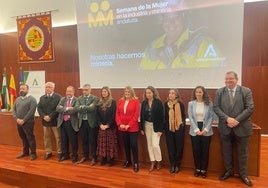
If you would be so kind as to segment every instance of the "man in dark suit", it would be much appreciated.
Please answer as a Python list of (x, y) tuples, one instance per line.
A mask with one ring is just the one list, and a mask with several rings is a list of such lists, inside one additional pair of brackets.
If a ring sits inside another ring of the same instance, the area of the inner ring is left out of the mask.
[(98, 102), (98, 98), (95, 96), (91, 94), (91, 87), (89, 84), (85, 84), (82, 89), (83, 91), (83, 95), (78, 98), (75, 106), (75, 110), (78, 111), (79, 127), (79, 132), (81, 136), (82, 142), (83, 156), (79, 162), (77, 163), (82, 163), (89, 159), (89, 145), (90, 147), (92, 156), (92, 160), (90, 164), (92, 166), (96, 164), (97, 154), (96, 155), (97, 143), (97, 136), (98, 130), (96, 116), (96, 106)]
[(225, 82), (226, 86), (217, 90), (215, 99), (214, 104), (214, 112), (218, 115), (219, 119), (219, 123), (218, 128), (220, 135), (222, 147), (222, 153), (224, 164), (226, 172), (218, 178), (221, 180), (225, 180), (234, 175), (233, 148), (234, 142), (237, 146), (237, 153), (239, 169), (239, 174), (242, 180), (246, 185), (251, 186), (253, 185), (251, 181), (248, 177), (247, 170), (248, 164), (248, 147), (250, 136), (252, 133), (252, 124), (250, 118), (253, 112), (254, 108), (252, 93), (250, 89), (242, 86), (237, 85), (238, 77), (236, 73), (232, 71), (226, 73), (225, 78)]
[(57, 127), (60, 128), (61, 142), (62, 155), (59, 161), (63, 161), (68, 159), (70, 158), (69, 153), (69, 143), (71, 144), (72, 148), (72, 161), (73, 163), (77, 162), (78, 154), (77, 156), (78, 146), (78, 138), (77, 134), (79, 129), (78, 128), (78, 114), (74, 109), (74, 107), (76, 103), (77, 98), (74, 96), (75, 90), (73, 86), (68, 86), (66, 90), (66, 97), (62, 97), (58, 105), (57, 106), (56, 110), (59, 114), (57, 123)]
[(43, 127), (44, 133), (44, 141), (45, 151), (44, 160), (46, 160), (52, 157), (52, 131), (53, 133), (56, 141), (58, 157), (58, 161), (61, 157), (61, 143), (59, 130), (57, 127), (57, 121), (58, 113), (56, 110), (56, 108), (61, 98), (62, 97), (58, 94), (54, 92), (55, 87), (55, 83), (51, 82), (47, 82), (45, 85), (45, 93), (42, 97), (41, 95), (37, 108), (39, 115), (42, 120)]

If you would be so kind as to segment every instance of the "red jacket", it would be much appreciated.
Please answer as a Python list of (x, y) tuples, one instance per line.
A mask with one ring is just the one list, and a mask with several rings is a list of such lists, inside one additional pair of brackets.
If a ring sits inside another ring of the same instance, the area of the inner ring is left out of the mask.
[[(121, 100), (120, 98), (117, 105), (116, 116), (116, 121), (118, 126), (118, 130), (122, 131), (133, 132), (138, 132), (139, 130), (139, 122), (138, 124), (140, 109), (140, 104), (138, 99), (130, 99), (126, 109), (126, 114), (124, 114), (124, 107), (125, 101), (122, 97)], [(119, 128), (121, 124), (128, 125), (130, 126), (127, 130)]]

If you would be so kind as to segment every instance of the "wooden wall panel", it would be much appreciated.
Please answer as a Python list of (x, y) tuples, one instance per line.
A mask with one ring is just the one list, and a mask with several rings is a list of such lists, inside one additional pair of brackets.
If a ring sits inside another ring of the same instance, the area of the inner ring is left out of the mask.
[(243, 54), (242, 79), (242, 84), (252, 89), (254, 100), (255, 106), (255, 110), (252, 118), (253, 122), (259, 125), (262, 129), (262, 133), (268, 133), (268, 127), (266, 123), (268, 121), (268, 117), (266, 111), (268, 103), (267, 97), (268, 91), (267, 87), (268, 79), (268, 39), (267, 35), (268, 31), (268, 1), (263, 2), (247, 3), (244, 8), (244, 19)]

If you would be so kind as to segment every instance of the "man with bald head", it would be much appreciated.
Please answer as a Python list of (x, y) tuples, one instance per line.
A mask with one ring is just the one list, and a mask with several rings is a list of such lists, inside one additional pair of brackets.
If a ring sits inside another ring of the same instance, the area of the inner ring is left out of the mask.
[(72, 149), (72, 161), (73, 163), (77, 162), (77, 157), (78, 157), (77, 153), (78, 149), (78, 129), (79, 131), (78, 124), (78, 114), (74, 109), (75, 103), (76, 105), (77, 98), (74, 96), (75, 90), (73, 86), (68, 86), (66, 89), (66, 96), (61, 98), (61, 99), (56, 109), (59, 113), (58, 120), (58, 126), (60, 130), (61, 134), (61, 143), (62, 155), (60, 160), (58, 161), (63, 161), (68, 159), (70, 158), (69, 153), (69, 144), (71, 145)]
[(44, 160), (46, 160), (52, 157), (52, 133), (54, 134), (56, 142), (58, 156), (58, 160), (62, 159), (61, 158), (61, 142), (59, 129), (57, 127), (57, 121), (58, 113), (56, 110), (56, 108), (61, 98), (62, 97), (58, 94), (54, 92), (55, 87), (55, 83), (51, 82), (47, 82), (45, 85), (45, 93), (42, 97), (41, 95), (37, 108), (38, 112), (42, 121), (44, 133), (44, 141), (45, 151)]

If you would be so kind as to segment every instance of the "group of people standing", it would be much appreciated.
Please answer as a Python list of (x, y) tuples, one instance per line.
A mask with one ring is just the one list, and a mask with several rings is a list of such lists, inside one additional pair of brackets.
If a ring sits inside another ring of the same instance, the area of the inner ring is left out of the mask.
[[(62, 97), (54, 92), (55, 84), (51, 82), (46, 82), (46, 94), (41, 97), (39, 103), (28, 93), (29, 87), (25, 85), (20, 85), (20, 97), (16, 100), (13, 111), (13, 115), (17, 122), (18, 131), (23, 143), (23, 152), (16, 158), (21, 158), (30, 154), (30, 160), (36, 159), (36, 144), (33, 132), (34, 122), (34, 114), (36, 107), (42, 121), (44, 129), (45, 160), (52, 156), (51, 136), (53, 132), (56, 139), (58, 156), (59, 161), (70, 159), (69, 142), (72, 147), (72, 163), (83, 163), (91, 158), (90, 165), (95, 165), (98, 155), (101, 159), (100, 165), (105, 165), (108, 161), (110, 166), (114, 166), (114, 160), (118, 155), (118, 147), (117, 130), (122, 134), (126, 160), (123, 165), (123, 169), (133, 165), (133, 172), (139, 172), (138, 145), (138, 136), (140, 129), (142, 135), (146, 136), (148, 152), (151, 163), (149, 172), (161, 168), (162, 155), (160, 145), (160, 138), (164, 131), (166, 135), (166, 141), (170, 166), (170, 173), (176, 173), (180, 171), (184, 147), (184, 140), (186, 120), (185, 108), (183, 103), (180, 99), (178, 89), (169, 89), (168, 98), (163, 104), (156, 89), (149, 85), (144, 92), (144, 98), (141, 104), (136, 96), (133, 88), (129, 86), (125, 87), (123, 97), (116, 102), (112, 97), (110, 87), (102, 87), (100, 98), (91, 94), (91, 85), (85, 84), (82, 89), (83, 93), (78, 99), (74, 95), (75, 88), (69, 85), (66, 90), (66, 96)], [(222, 145), (222, 154), (226, 171), (219, 180), (225, 180), (234, 175), (232, 146), (236, 141), (239, 165), (239, 175), (245, 184), (252, 186), (247, 174), (248, 144), (252, 129), (250, 118), (254, 108), (251, 90), (247, 88), (237, 85), (238, 77), (234, 71), (226, 72), (225, 81), (226, 86), (217, 90), (214, 105), (212, 103), (205, 88), (201, 85), (194, 88), (191, 100), (188, 104), (188, 113), (190, 124), (189, 133), (191, 137), (193, 155), (195, 167), (194, 176), (206, 178), (208, 169), (210, 144), (213, 133), (212, 128), (212, 123), (215, 118), (215, 112), (219, 119), (218, 127)], [(78, 132), (82, 141), (82, 157), (78, 162)]]

